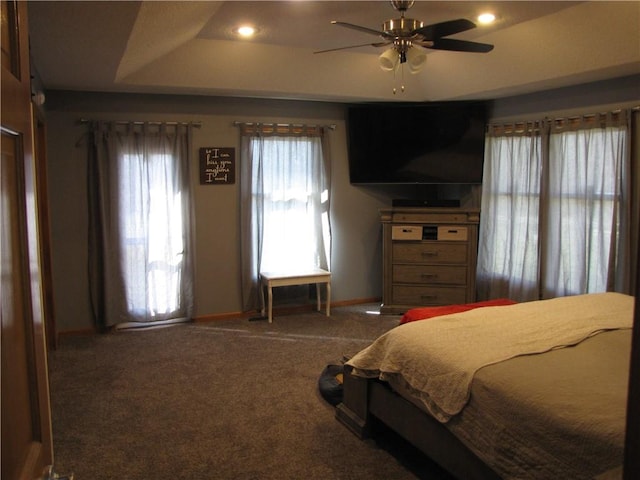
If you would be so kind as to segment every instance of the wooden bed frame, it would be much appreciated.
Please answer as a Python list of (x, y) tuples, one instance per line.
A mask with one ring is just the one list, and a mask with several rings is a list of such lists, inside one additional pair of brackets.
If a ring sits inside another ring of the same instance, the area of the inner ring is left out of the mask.
[(366, 379), (352, 375), (352, 368), (346, 364), (343, 379), (344, 394), (343, 402), (338, 405), (336, 411), (336, 418), (361, 439), (371, 436), (372, 422), (377, 419), (393, 430), (450, 473), (457, 478), (467, 480), (500, 480), (499, 476), (456, 438), (445, 426), (396, 393), (385, 383), (376, 379)]

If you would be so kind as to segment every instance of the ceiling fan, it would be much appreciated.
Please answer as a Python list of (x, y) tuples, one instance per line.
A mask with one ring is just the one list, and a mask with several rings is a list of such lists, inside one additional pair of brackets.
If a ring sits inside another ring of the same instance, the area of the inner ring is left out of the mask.
[(419, 49), (413, 49), (414, 46), (430, 49), (478, 53), (485, 53), (494, 49), (493, 45), (456, 39), (444, 38), (454, 34), (466, 31), (477, 27), (474, 23), (465, 19), (452, 20), (425, 26), (421, 21), (405, 17), (405, 12), (415, 4), (414, 0), (391, 0), (390, 2), (394, 9), (400, 12), (400, 18), (387, 20), (382, 25), (382, 31), (345, 22), (335, 21), (330, 22), (337, 25), (382, 37), (383, 41), (322, 50), (313, 53), (322, 53), (366, 46), (382, 47), (391, 46), (379, 57), (381, 69), (390, 71), (407, 62), (412, 73), (419, 71), (426, 61), (426, 55)]

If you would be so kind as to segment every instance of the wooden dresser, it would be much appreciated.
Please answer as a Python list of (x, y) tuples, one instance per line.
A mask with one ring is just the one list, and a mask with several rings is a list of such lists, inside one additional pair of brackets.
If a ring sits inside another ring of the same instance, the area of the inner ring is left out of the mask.
[(415, 307), (467, 303), (475, 301), (475, 280), (480, 209), (450, 208), (421, 208), (404, 207), (381, 210), (381, 221), (383, 229), (383, 298), (380, 313), (398, 314)]

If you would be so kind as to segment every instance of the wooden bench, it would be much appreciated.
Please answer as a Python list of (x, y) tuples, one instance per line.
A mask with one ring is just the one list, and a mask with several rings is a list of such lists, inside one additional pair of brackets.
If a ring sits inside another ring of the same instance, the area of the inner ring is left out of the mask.
[[(265, 307), (268, 309), (268, 321), (272, 324), (272, 316), (273, 296), (272, 291), (273, 287), (310, 284), (316, 284), (317, 298), (317, 310), (321, 312), (321, 305), (320, 284), (326, 284), (326, 316), (330, 316), (331, 276), (331, 272), (320, 269), (313, 269), (308, 271), (298, 272), (264, 272), (260, 274), (260, 292), (262, 308), (262, 315), (265, 316)], [(266, 286), (268, 293), (268, 300), (265, 306), (264, 292)]]

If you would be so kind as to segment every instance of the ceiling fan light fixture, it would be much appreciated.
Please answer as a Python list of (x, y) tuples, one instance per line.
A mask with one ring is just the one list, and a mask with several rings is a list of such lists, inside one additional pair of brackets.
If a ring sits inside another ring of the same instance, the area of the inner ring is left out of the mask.
[(407, 67), (412, 74), (418, 73), (424, 66), (427, 60), (426, 52), (422, 49), (478, 53), (486, 53), (493, 50), (493, 45), (448, 37), (477, 27), (475, 23), (465, 18), (460, 18), (441, 22), (425, 26), (422, 21), (405, 17), (405, 12), (416, 2), (409, 0), (391, 0), (391, 4), (395, 10), (400, 12), (400, 18), (386, 20), (382, 25), (382, 31), (355, 24), (335, 20), (330, 23), (381, 37), (382, 41), (368, 43), (318, 51), (313, 53), (321, 53), (366, 46), (379, 47), (388, 47), (379, 57), (379, 65), (383, 71), (394, 72), (398, 70), (404, 76), (404, 69), (403, 64), (407, 63)]
[(399, 62), (399, 55), (395, 48), (389, 48), (382, 53), (379, 57), (379, 63), (382, 70), (387, 71), (393, 71), (397, 66)]
[(418, 73), (424, 66), (427, 60), (427, 55), (420, 49), (416, 47), (412, 47), (407, 50), (406, 55), (407, 63), (409, 67), (410, 73), (414, 74)]

